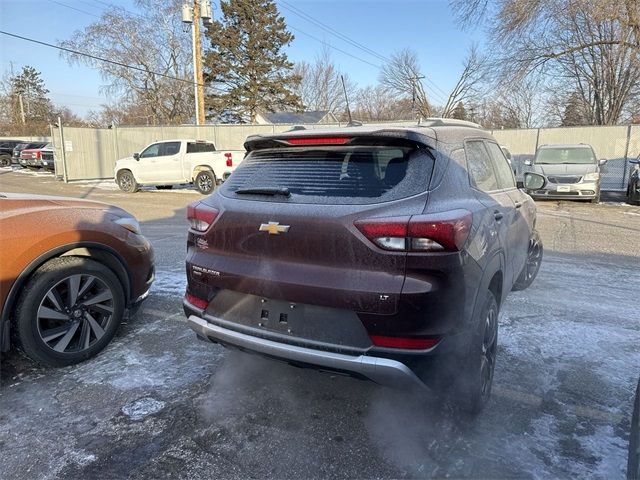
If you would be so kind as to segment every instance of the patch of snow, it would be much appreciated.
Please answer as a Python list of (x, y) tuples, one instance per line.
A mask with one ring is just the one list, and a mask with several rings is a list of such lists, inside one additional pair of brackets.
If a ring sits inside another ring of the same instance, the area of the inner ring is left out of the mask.
[(44, 170), (33, 170), (26, 168), (12, 168), (13, 171), (17, 173), (34, 176), (45, 177), (49, 177), (54, 178), (55, 176), (53, 172)]
[(160, 271), (162, 270), (156, 272), (156, 277), (152, 286), (151, 293), (159, 293), (182, 297), (186, 290), (187, 283), (185, 270), (179, 272), (169, 271)]
[(125, 405), (121, 409), (123, 414), (124, 414), (134, 421), (139, 421), (150, 415), (157, 413), (165, 407), (166, 403), (162, 401), (149, 397), (145, 397)]
[(623, 478), (626, 470), (628, 443), (615, 434), (613, 426), (609, 425), (597, 426), (594, 434), (589, 436), (582, 436), (574, 434), (574, 436), (585, 450), (600, 460), (595, 471), (585, 471), (583, 478), (590, 476), (596, 478), (603, 478), (607, 479), (616, 478)]

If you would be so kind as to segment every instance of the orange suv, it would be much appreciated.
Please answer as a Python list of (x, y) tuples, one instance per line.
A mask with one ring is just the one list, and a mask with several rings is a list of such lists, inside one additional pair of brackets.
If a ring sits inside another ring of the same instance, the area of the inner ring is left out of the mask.
[(113, 337), (127, 309), (135, 309), (147, 295), (154, 278), (153, 250), (148, 240), (141, 234), (139, 225), (135, 218), (120, 208), (98, 202), (68, 198), (5, 193), (0, 196), (0, 351), (7, 352), (13, 343), (35, 361), (46, 366), (65, 366), (82, 361), (100, 352)]

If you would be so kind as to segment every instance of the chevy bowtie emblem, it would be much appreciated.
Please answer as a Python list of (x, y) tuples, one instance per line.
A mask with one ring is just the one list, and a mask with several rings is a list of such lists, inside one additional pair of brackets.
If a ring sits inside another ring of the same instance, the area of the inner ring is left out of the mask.
[(277, 235), (281, 233), (288, 233), (290, 226), (288, 225), (281, 225), (277, 222), (269, 222), (265, 224), (264, 223), (260, 225), (259, 231), (267, 232), (271, 235)]

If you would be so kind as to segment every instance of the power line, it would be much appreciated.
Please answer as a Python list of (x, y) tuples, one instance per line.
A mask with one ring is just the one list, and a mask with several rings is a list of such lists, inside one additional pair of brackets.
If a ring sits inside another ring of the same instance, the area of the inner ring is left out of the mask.
[[(383, 55), (376, 51), (369, 48), (344, 34), (294, 6), (285, 0), (280, 0), (280, 4), (286, 9), (299, 17), (304, 19), (314, 24), (334, 36), (348, 43), (366, 53), (373, 56), (378, 59), (385, 62), (391, 62), (390, 58)], [(429, 84), (425, 87), (430, 90), (434, 96), (444, 102), (449, 95), (429, 78), (425, 76), (424, 79)], [(330, 45), (328, 46), (368, 64), (373, 65), (369, 62)], [(301, 32), (317, 40), (321, 41), (305, 32)], [(290, 25), (291, 29), (296, 29)], [(381, 68), (378, 64), (377, 68)]]
[(336, 30), (333, 28), (301, 10), (284, 0), (280, 0), (280, 2), (285, 9), (306, 20), (313, 23), (334, 36), (347, 42), (366, 53), (371, 55), (382, 61), (389, 62), (389, 58), (377, 52), (354, 40), (341, 32)]
[(193, 85), (197, 85), (193, 81), (184, 79), (134, 66), (96, 56), (91, 54), (51, 44), (41, 41), (0, 30), (0, 33), (5, 35), (52, 48), (78, 55), (83, 56), (99, 61), (107, 63), (142, 72), (148, 74), (166, 78)]
[(72, 6), (58, 1), (56, 0), (49, 0), (50, 2), (67, 8), (88, 15), (99, 18), (99, 16), (81, 9)]
[(121, 9), (125, 12), (133, 16), (145, 19), (147, 19), (147, 17), (143, 15), (135, 13), (121, 6), (112, 4), (101, 0), (91, 0), (94, 2), (105, 6), (111, 8)]
[(357, 56), (352, 54), (332, 45), (327, 43), (321, 39), (310, 34), (289, 24), (287, 26), (292, 29), (317, 41), (350, 57), (372, 66), (379, 69), (381, 68), (381, 66), (370, 62)]

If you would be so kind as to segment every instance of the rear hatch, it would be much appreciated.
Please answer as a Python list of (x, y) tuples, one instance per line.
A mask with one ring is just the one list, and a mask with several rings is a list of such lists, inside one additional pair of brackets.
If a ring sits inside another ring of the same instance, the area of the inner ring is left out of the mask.
[(423, 213), (433, 166), (433, 157), (428, 148), (414, 141), (396, 139), (324, 137), (307, 139), (295, 145), (295, 140), (277, 142), (252, 151), (217, 192), (192, 208), (215, 215), (214, 223), (203, 233), (190, 229), (187, 268), (190, 290), (202, 290), (203, 285), (268, 298), (368, 313), (391, 314), (396, 312), (405, 274), (406, 252), (382, 250), (366, 237), (356, 223), (375, 219), (401, 217)]

